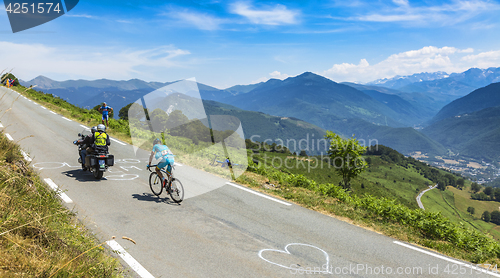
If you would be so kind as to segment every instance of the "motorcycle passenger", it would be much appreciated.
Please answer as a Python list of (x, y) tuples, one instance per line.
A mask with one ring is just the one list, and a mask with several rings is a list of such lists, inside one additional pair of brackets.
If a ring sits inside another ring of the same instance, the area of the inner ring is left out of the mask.
[(153, 148), (149, 159), (148, 168), (151, 164), (153, 156), (155, 156), (155, 159), (160, 159), (161, 157), (161, 161), (156, 165), (155, 170), (158, 175), (161, 179), (163, 184), (165, 182), (165, 178), (162, 174), (160, 170), (165, 167), (167, 167), (167, 173), (169, 174), (171, 173), (172, 165), (174, 164), (174, 160), (172, 152), (169, 149), (166, 145), (161, 144), (161, 140), (158, 138), (156, 138), (153, 143)]

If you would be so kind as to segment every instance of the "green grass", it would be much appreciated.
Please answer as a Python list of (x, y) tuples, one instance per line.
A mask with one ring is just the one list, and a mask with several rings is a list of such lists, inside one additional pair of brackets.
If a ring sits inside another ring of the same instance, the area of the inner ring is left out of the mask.
[[(485, 233), (491, 234), (496, 240), (500, 240), (500, 227), (493, 223), (488, 223), (480, 219), (482, 213), (486, 210), (490, 212), (499, 209), (500, 203), (492, 201), (480, 201), (470, 199), (470, 193), (467, 189), (461, 190), (455, 189), (457, 188), (448, 187), (446, 191), (433, 190), (426, 192), (422, 199), (422, 202), (426, 210), (440, 212), (452, 221), (456, 223), (464, 222), (468, 226), (479, 230)], [(475, 207), (475, 214), (471, 216), (467, 211), (468, 207)]]
[(74, 213), (66, 209), (41, 180), (41, 179), (22, 158), (18, 146), (8, 140), (0, 132), (0, 277), (7, 277), (72, 277), (123, 277), (123, 270), (118, 260), (112, 257), (105, 250), (102, 245), (77, 219)]

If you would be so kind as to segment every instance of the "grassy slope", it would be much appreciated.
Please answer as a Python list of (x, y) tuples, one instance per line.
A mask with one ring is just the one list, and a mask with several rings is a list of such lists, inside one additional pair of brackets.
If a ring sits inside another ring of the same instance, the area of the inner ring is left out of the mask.
[[(370, 156), (372, 162), (369, 168), (358, 177), (352, 181), (352, 187), (354, 194), (359, 195), (368, 194), (379, 197), (385, 197), (396, 200), (410, 208), (417, 208), (416, 196), (432, 182), (421, 175), (412, 168), (406, 168), (384, 161), (377, 156)], [(326, 162), (322, 164), (320, 160), (317, 164), (310, 161), (293, 159), (284, 154), (276, 154), (266, 153), (268, 164), (274, 162), (274, 167), (285, 166), (285, 161), (289, 167), (285, 167), (288, 172), (295, 174), (301, 174), (319, 183), (327, 183), (338, 184), (341, 180), (334, 168), (329, 166)], [(264, 154), (260, 155), (255, 155), (255, 158), (264, 159)]]
[(117, 260), (109, 256), (94, 236), (88, 232), (76, 218), (74, 214), (66, 209), (35, 173), (21, 157), (18, 147), (8, 140), (0, 132), (0, 277), (49, 277), (54, 274), (58, 277), (119, 277), (123, 275), (120, 264)]
[[(480, 201), (470, 199), (470, 191), (466, 189), (460, 190), (450, 187), (448, 187), (446, 191), (432, 190), (426, 193), (422, 199), (422, 203), (427, 210), (434, 211), (438, 211), (451, 220), (457, 223), (461, 221), (465, 223), (469, 226), (480, 230), (485, 233), (490, 233), (495, 239), (500, 240), (500, 227), (492, 223), (486, 223), (480, 219), (482, 213), (486, 210), (490, 212), (499, 209), (500, 203), (492, 201)], [(471, 216), (467, 211), (467, 207), (474, 207), (476, 212)], [(447, 202), (444, 201), (445, 198)]]

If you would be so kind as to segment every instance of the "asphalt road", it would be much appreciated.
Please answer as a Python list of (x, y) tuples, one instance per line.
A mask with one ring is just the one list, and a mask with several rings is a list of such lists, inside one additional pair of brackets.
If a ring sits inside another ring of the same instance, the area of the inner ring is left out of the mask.
[(425, 210), (425, 209), (421, 201), (421, 198), (426, 192), (435, 188), (437, 188), (438, 184), (437, 184), (433, 186), (431, 186), (427, 189), (423, 190), (416, 198), (417, 203), (419, 207), (420, 208), (424, 210)]
[[(175, 174), (182, 181), (186, 191), (186, 199), (179, 205), (172, 203), (164, 192), (159, 199), (151, 193), (148, 184), (149, 173), (145, 168), (149, 153), (140, 151), (135, 155), (132, 146), (112, 140), (110, 152), (115, 155), (115, 165), (97, 182), (90, 173), (82, 171), (77, 162), (77, 148), (72, 143), (83, 128), (80, 124), (66, 119), (4, 88), (0, 88), (0, 117), (1, 129), (20, 144), (32, 161), (31, 165), (38, 170), (42, 178), (52, 180), (71, 200), (66, 206), (76, 211), (80, 219), (103, 241), (115, 236), (116, 240), (109, 243), (110, 248), (118, 244), (127, 251), (123, 264), (130, 268), (131, 275), (137, 277), (293, 277), (297, 276), (346, 277), (500, 277), (496, 274), (477, 273), (476, 269), (453, 259), (393, 239), (287, 202), (279, 202), (229, 184), (229, 181), (185, 165), (176, 167)], [(137, 244), (120, 238), (123, 236), (131, 237)], [(3, 115), (7, 108), (12, 108)]]

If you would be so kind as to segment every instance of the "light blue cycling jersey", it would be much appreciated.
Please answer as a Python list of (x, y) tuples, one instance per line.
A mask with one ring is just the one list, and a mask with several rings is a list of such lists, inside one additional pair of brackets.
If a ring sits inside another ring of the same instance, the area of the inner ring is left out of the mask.
[(161, 161), (156, 166), (160, 169), (166, 167), (168, 172), (171, 172), (172, 166), (174, 163), (174, 156), (166, 145), (157, 144), (153, 146), (153, 150), (151, 151), (155, 152), (155, 159), (160, 159), (161, 157)]

